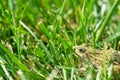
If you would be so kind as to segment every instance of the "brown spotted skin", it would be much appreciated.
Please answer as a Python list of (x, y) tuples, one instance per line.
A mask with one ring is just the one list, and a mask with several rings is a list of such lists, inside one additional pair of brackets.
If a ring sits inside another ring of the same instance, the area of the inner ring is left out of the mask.
[(79, 46), (74, 46), (75, 51), (80, 57), (80, 59), (81, 57), (83, 61), (82, 62), (86, 61), (87, 59), (88, 63), (91, 62), (92, 62), (92, 63), (95, 67), (100, 68), (100, 67), (103, 63), (104, 61), (106, 64), (106, 68), (107, 68), (109, 63), (107, 62), (111, 62), (112, 65), (113, 63), (114, 71), (115, 71), (119, 72), (120, 70), (120, 52), (118, 51), (113, 50), (112, 48), (108, 50), (100, 49), (102, 50), (98, 49), (94, 49), (90, 46), (86, 44), (83, 44)]

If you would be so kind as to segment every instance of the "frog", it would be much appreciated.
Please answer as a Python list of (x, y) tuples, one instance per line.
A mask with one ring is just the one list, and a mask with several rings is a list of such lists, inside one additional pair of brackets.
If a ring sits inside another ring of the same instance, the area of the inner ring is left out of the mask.
[(106, 68), (107, 70), (109, 66), (112, 65), (113, 65), (113, 71), (118, 73), (119, 71), (120, 73), (120, 51), (117, 51), (111, 48), (109, 49), (103, 49), (105, 48), (101, 49), (98, 49), (94, 48), (88, 44), (80, 44), (82, 45), (78, 45), (73, 47), (75, 51), (75, 53), (79, 56), (81, 60), (83, 60), (81, 65), (83, 66), (79, 68), (81, 69), (80, 70), (86, 71), (87, 68), (92, 64), (95, 68), (95, 69), (99, 70), (103, 64), (104, 62), (106, 66)]

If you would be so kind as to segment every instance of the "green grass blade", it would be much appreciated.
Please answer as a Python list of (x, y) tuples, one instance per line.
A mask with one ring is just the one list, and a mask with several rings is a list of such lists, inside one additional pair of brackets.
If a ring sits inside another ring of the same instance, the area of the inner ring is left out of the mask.
[(20, 69), (25, 71), (29, 71), (27, 67), (23, 64), (22, 63), (21, 61), (16, 58), (14, 54), (9, 51), (5, 46), (0, 43), (0, 53), (2, 50), (2, 53), (6, 53), (12, 60)]
[[(21, 21), (19, 21), (22, 26), (28, 31), (29, 31), (29, 32), (36, 40), (37, 41), (39, 42), (40, 46), (44, 51), (47, 56), (50, 60), (52, 63), (53, 61), (53, 59), (52, 59), (50, 54), (43, 42), (41, 40), (37, 40), (39, 39), (35, 36), (37, 35), (34, 35), (34, 33)], [(47, 29), (42, 22), (40, 25), (40, 28), (45, 35), (47, 35), (47, 37), (51, 38), (50, 34), (49, 34)]]
[(2, 0), (0, 0), (0, 10), (3, 10), (4, 9)]
[(38, 42), (38, 39), (32, 31), (21, 21), (18, 22), (31, 34)]
[(44, 52), (49, 59), (50, 61), (54, 63), (54, 61), (51, 56), (49, 52), (44, 44), (40, 39), (39, 41), (40, 46), (44, 51)]
[(71, 71), (71, 80), (74, 80), (74, 68), (72, 68)]
[(110, 11), (109, 13), (108, 11), (108, 13), (100, 28), (99, 32), (96, 34), (96, 41), (99, 41), (104, 31), (106, 26), (110, 20), (114, 12), (118, 5), (120, 1), (120, 0), (116, 0), (113, 5)]
[(49, 32), (47, 28), (45, 27), (44, 23), (41, 22), (39, 26), (39, 27), (43, 34), (44, 34), (50, 39), (52, 39), (52, 37)]
[(63, 79), (66, 80), (67, 80), (66, 70), (64, 68), (62, 69), (63, 75)]
[(104, 44), (104, 42), (108, 42), (112, 41), (117, 38), (120, 37), (120, 32), (118, 32), (110, 36), (106, 39), (99, 43), (100, 44)]
[(66, 1), (67, 0), (64, 0), (64, 1), (61, 8), (60, 13), (61, 14), (62, 14)]
[(5, 73), (9, 80), (13, 80), (13, 79), (7, 69), (2, 60), (0, 60), (0, 64), (4, 72)]

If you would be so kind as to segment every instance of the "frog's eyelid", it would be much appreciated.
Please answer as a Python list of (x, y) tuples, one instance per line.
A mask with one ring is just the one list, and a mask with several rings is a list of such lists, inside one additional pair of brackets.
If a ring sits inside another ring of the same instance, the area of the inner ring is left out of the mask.
[(80, 47), (78, 46), (73, 46), (73, 49), (78, 49)]

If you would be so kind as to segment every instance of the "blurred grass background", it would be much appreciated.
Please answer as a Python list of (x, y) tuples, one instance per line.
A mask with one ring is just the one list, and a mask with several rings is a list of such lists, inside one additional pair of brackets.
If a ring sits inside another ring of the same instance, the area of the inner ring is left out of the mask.
[[(83, 74), (81, 75), (79, 71), (79, 64), (81, 64), (80, 57), (76, 55), (73, 49), (73, 45), (79, 45), (83, 43), (88, 43), (96, 47), (103, 47), (106, 42), (109, 48), (111, 47), (119, 51), (120, 45), (119, 41), (120, 37), (120, 21), (119, 23), (120, 17), (120, 7), (117, 3), (115, 7), (112, 11), (113, 4), (116, 2), (119, 3), (119, 0), (88, 0), (90, 1), (84, 0), (29, 0), (0, 0), (0, 68), (0, 79), (5, 80), (40, 80), (44, 79), (51, 80), (55, 79), (56, 80), (87, 80), (88, 78), (99, 80), (104, 79), (111, 80), (114, 76), (115, 80), (120, 79), (120, 74), (113, 74), (113, 72), (108, 73), (104, 71), (100, 72), (94, 72), (94, 68), (91, 68)], [(100, 30), (101, 26), (104, 22), (107, 15), (111, 18), (106, 22), (105, 29), (101, 31), (103, 35), (98, 37), (101, 38), (96, 40), (96, 34), (98, 34)], [(108, 14), (110, 11), (114, 12), (110, 17)]]

